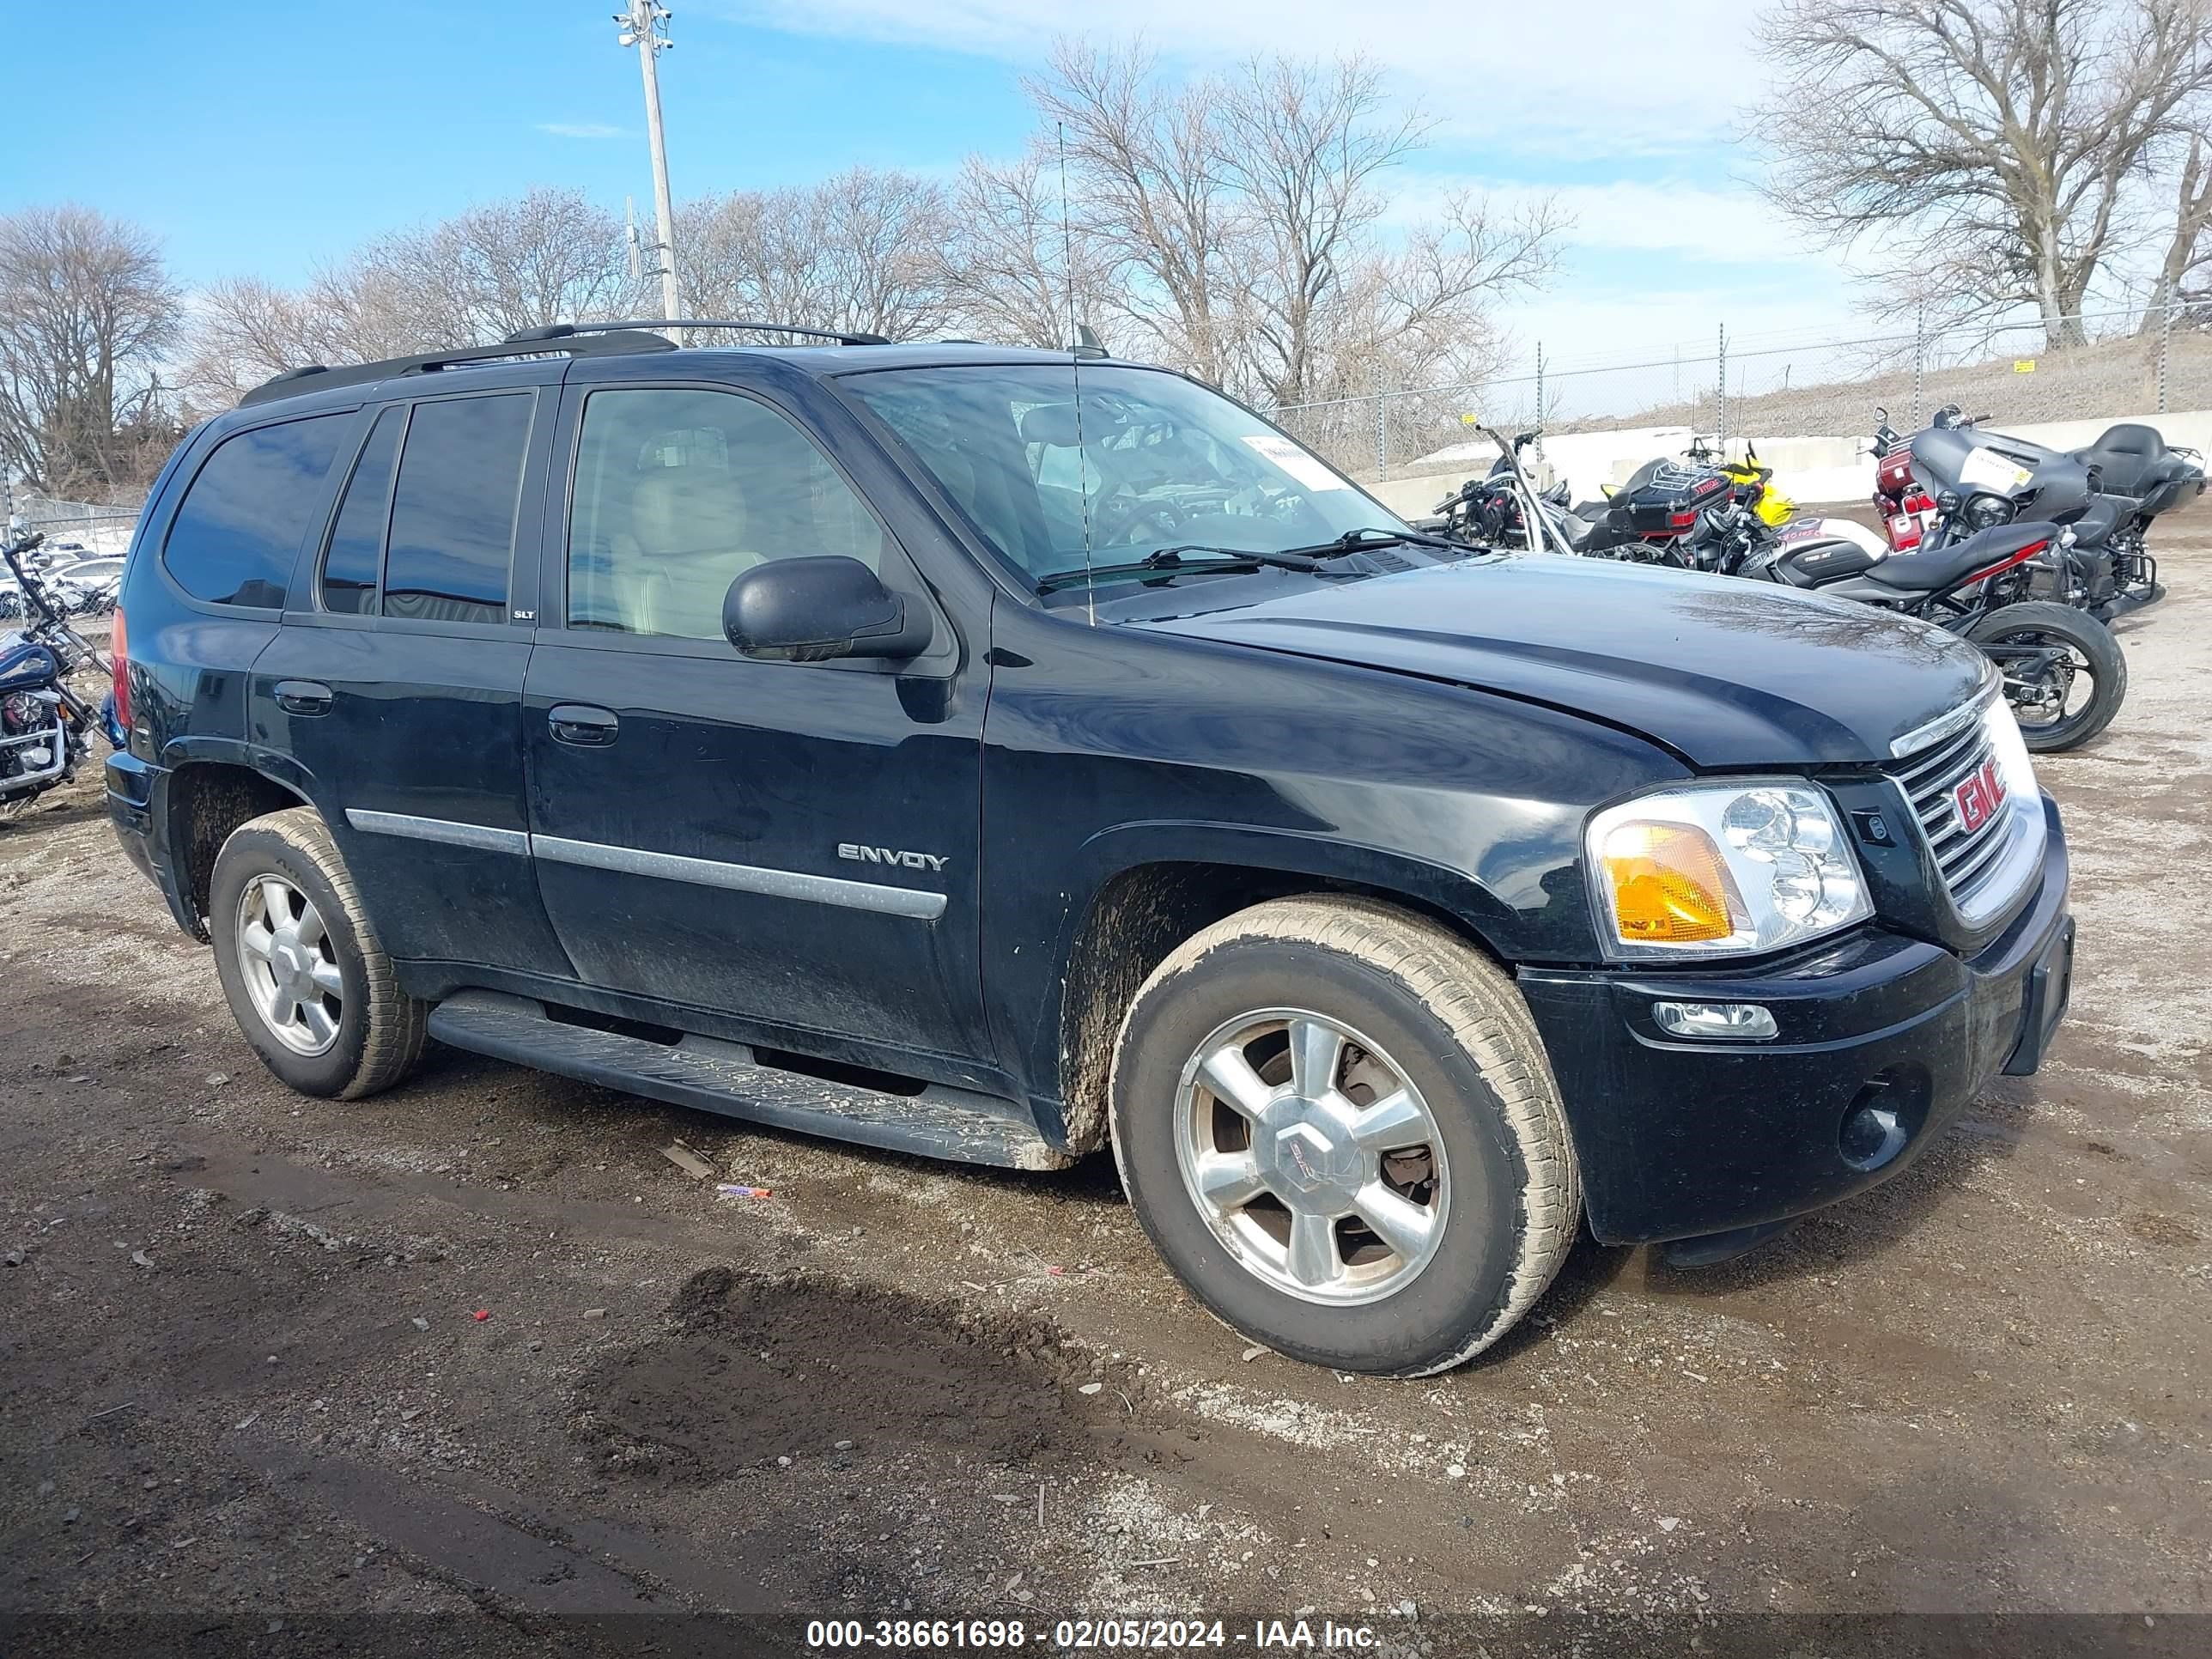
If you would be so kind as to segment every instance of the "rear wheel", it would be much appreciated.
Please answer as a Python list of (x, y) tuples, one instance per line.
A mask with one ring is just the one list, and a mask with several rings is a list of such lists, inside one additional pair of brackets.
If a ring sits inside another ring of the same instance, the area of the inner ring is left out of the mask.
[(217, 855), (210, 890), (210, 929), (220, 981), (240, 1030), (270, 1071), (295, 1091), (319, 1097), (357, 1098), (389, 1088), (415, 1066), (427, 1042), (428, 1005), (401, 992), (390, 962), (361, 904), (359, 895), (319, 816), (301, 807), (252, 820), (232, 833)]
[(1349, 1370), (1417, 1376), (1455, 1365), (1500, 1337), (1542, 1293), (1572, 1243), (1581, 1209), (1574, 1161), (1541, 1042), (1514, 987), (1481, 953), (1440, 927), (1381, 904), (1351, 899), (1297, 899), (1261, 904), (1207, 929), (1176, 951), (1137, 993), (1119, 1037), (1112, 1079), (1113, 1138), (1124, 1184), (1141, 1223), (1172, 1270), (1208, 1308), (1241, 1333), (1292, 1356)]
[(2066, 605), (2040, 601), (2002, 606), (1980, 618), (1965, 635), (1994, 659), (2003, 676), (2005, 696), (2017, 720), (2027, 747), (2035, 752), (2062, 752), (2081, 746), (2104, 731), (2118, 714), (2126, 694), (2127, 668), (2123, 651), (2107, 627), (2093, 617)]

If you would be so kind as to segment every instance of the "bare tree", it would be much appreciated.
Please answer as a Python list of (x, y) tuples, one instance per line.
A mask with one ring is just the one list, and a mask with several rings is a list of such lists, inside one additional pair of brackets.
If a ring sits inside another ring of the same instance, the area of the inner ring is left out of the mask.
[(518, 329), (563, 320), (603, 320), (630, 313), (646, 299), (644, 287), (629, 276), (625, 233), (619, 219), (572, 191), (536, 190), (520, 198), (475, 206), (450, 220), (380, 235), (297, 289), (282, 289), (254, 276), (221, 280), (193, 296), (182, 380), (195, 405), (220, 408), (277, 372), (310, 363), (344, 363), (498, 340)]
[(1164, 353), (1208, 381), (1225, 383), (1233, 367), (1233, 312), (1222, 287), (1232, 264), (1233, 214), (1218, 167), (1219, 139), (1212, 86), (1201, 82), (1171, 89), (1160, 81), (1153, 58), (1139, 45), (1109, 47), (1062, 40), (1054, 48), (1047, 73), (1024, 83), (1044, 125), (1036, 143), (1056, 156), (1062, 143), (1077, 192), (1074, 214), (1089, 245), (1099, 250), (1115, 269), (1117, 307), (1139, 331), (1155, 337)]
[(1492, 355), (1489, 308), (1499, 295), (1541, 281), (1552, 266), (1559, 220), (1548, 201), (1517, 215), (1500, 215), (1472, 192), (1450, 197), (1442, 219), (1386, 226), (1388, 175), (1424, 145), (1428, 124), (1417, 110), (1392, 111), (1379, 71), (1364, 58), (1254, 58), (1223, 76), (1170, 86), (1139, 47), (1106, 49), (1061, 42), (1048, 77), (1029, 87), (1045, 125), (1033, 146), (1032, 166), (1055, 158), (1063, 132), (1081, 246), (1091, 251), (1115, 309), (1166, 357), (1202, 376), (1277, 406), (1365, 392), (1383, 379), (1415, 379)]
[(0, 461), (52, 493), (109, 493), (143, 482), (144, 433), (155, 426), (163, 393), (158, 368), (179, 325), (179, 295), (167, 275), (158, 246), (143, 230), (79, 206), (33, 207), (0, 219)]
[(943, 192), (932, 181), (908, 173), (856, 168), (809, 186), (711, 197), (684, 204), (679, 214), (680, 283), (687, 310), (695, 315), (747, 317), (908, 339), (942, 331), (949, 317), (942, 281), (945, 215)]
[(2146, 333), (2166, 326), (2166, 312), (2179, 304), (2191, 304), (2212, 298), (2212, 151), (2202, 133), (2192, 135), (2179, 174), (2173, 224), (2160, 264), (2154, 278), (2142, 327)]
[(1326, 64), (1278, 58), (1250, 60), (1221, 90), (1214, 115), (1217, 174), (1238, 197), (1238, 239), (1250, 252), (1239, 260), (1245, 341), (1261, 384), (1275, 403), (1297, 403), (1312, 396), (1327, 335), (1342, 325), (1346, 285), (1358, 277), (1370, 228), (1387, 204), (1376, 179), (1419, 147), (1423, 125), (1413, 112), (1389, 118), (1379, 72), (1364, 59), (1347, 57)]
[(489, 343), (520, 329), (564, 320), (604, 320), (631, 311), (641, 297), (629, 274), (625, 228), (612, 213), (589, 202), (580, 191), (539, 188), (517, 198), (483, 204), (435, 225), (387, 234), (369, 243), (341, 273), (327, 280), (334, 297), (371, 295), (380, 306), (396, 306), (413, 320), (414, 331), (430, 345)]
[(1782, 0), (1759, 30), (1777, 70), (1775, 89), (1756, 112), (1758, 130), (1780, 156), (1769, 193), (1783, 210), (1838, 245), (1873, 238), (1890, 276), (1918, 273), (1963, 316), (2035, 305), (2053, 347), (2080, 342), (2079, 316), (2094, 281), (2125, 234), (2143, 180), (2198, 125), (2212, 78), (2206, 0)]
[(1448, 197), (1442, 219), (1415, 223), (1393, 249), (1376, 230), (1388, 206), (1382, 177), (1419, 149), (1427, 126), (1417, 112), (1389, 115), (1380, 73), (1370, 61), (1354, 56), (1326, 64), (1279, 58), (1249, 61), (1222, 90), (1218, 107), (1218, 174), (1236, 194), (1238, 252), (1234, 288), (1246, 322), (1238, 331), (1249, 375), (1267, 399), (1279, 405), (1349, 394), (1406, 349), (1419, 356), (1389, 375), (1439, 368), (1455, 355), (1486, 360), (1491, 352), (1486, 307), (1499, 295), (1540, 283), (1554, 266), (1560, 216), (1548, 198), (1512, 215), (1496, 214), (1482, 196), (1462, 190)]
[(970, 156), (951, 194), (939, 278), (954, 316), (953, 325), (981, 336), (1046, 349), (1067, 347), (1079, 325), (1091, 325), (1110, 337), (1114, 267), (1087, 226), (1077, 228), (1060, 190), (1057, 156), (1036, 147), (1028, 155), (1003, 165)]
[(179, 385), (193, 408), (212, 410), (228, 407), (255, 386), (287, 369), (317, 362), (327, 364), (385, 354), (356, 351), (343, 312), (321, 283), (302, 290), (288, 290), (258, 277), (244, 276), (220, 280), (192, 295), (185, 335), (187, 348), (179, 373)]

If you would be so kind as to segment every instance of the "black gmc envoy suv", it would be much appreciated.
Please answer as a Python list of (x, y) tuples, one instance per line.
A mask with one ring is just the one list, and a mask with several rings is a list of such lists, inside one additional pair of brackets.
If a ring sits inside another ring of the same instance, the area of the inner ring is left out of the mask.
[(429, 1039), (664, 1100), (909, 1152), (1038, 1170), (1110, 1147), (1140, 1224), (1192, 1294), (1251, 1339), (1333, 1367), (1408, 1376), (1453, 1366), (1493, 1341), (1540, 1297), (1585, 1219), (1601, 1242), (1668, 1241), (1679, 1261), (1717, 1260), (1902, 1169), (1996, 1072), (2032, 1073), (2065, 1006), (2073, 937), (2062, 827), (1982, 657), (1932, 627), (1767, 586), (1547, 555), (1489, 553), (1419, 532), (1267, 421), (1187, 377), (1100, 356), (883, 341), (678, 349), (652, 324), (532, 330), (499, 346), (281, 376), (195, 432), (165, 469), (135, 536), (114, 635), (119, 726), (106, 788), (124, 848), (215, 956), (238, 1025), (272, 1072), (306, 1094), (357, 1099), (399, 1083)]

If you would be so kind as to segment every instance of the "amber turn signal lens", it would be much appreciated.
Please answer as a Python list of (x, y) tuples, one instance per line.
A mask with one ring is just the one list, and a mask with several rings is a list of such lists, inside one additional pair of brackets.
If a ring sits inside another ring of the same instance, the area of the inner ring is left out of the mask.
[(1606, 836), (1602, 856), (1612, 889), (1616, 927), (1621, 940), (1632, 943), (1687, 943), (1729, 939), (1735, 931), (1731, 884), (1717, 848), (1701, 829), (1678, 823), (1634, 822), (1617, 825)]

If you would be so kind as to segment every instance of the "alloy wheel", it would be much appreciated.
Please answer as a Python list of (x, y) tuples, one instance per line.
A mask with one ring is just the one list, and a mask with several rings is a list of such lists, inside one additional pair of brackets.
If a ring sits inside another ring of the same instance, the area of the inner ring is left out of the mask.
[(1185, 1064), (1178, 1084), (1174, 1124), (1178, 1164), (1188, 1194), (1217, 1238), (1243, 1268), (1273, 1288), (1310, 1302), (1349, 1306), (1379, 1300), (1404, 1288), (1428, 1266), (1443, 1241), (1450, 1194), (1443, 1140), (1431, 1108), (1407, 1074), (1376, 1042), (1343, 1022), (1304, 1010), (1268, 1009), (1242, 1015), (1215, 1029)]
[(323, 920), (307, 896), (281, 876), (264, 873), (248, 883), (240, 898), (236, 928), (240, 967), (249, 996), (268, 1030), (280, 1042), (301, 1055), (315, 1056), (328, 1051), (336, 1042), (343, 1014), (343, 979)]

